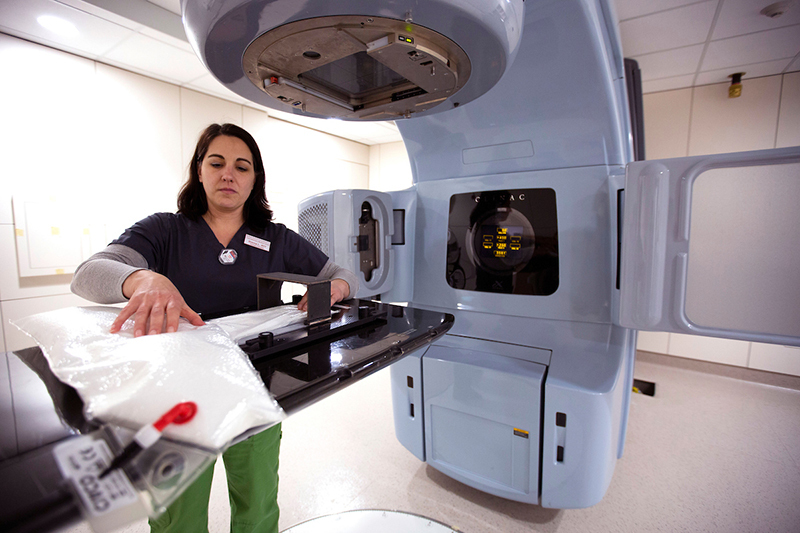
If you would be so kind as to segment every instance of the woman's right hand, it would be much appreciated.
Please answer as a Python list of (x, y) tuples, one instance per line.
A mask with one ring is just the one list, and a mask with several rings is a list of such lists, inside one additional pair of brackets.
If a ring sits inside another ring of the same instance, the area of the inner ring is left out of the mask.
[(200, 316), (187, 305), (178, 290), (168, 278), (160, 274), (147, 270), (138, 270), (133, 273), (124, 281), (122, 289), (123, 295), (130, 300), (112, 324), (110, 332), (117, 333), (128, 318), (134, 316), (134, 336), (138, 337), (145, 334), (159, 334), (163, 331), (170, 332), (177, 332), (180, 316), (185, 317), (192, 325), (201, 326), (205, 324)]

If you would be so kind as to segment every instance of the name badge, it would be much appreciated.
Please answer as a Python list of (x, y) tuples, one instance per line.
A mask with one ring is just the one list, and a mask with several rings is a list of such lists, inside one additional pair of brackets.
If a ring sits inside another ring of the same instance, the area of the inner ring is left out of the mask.
[(268, 252), (270, 249), (271, 242), (246, 234), (244, 241), (245, 244)]

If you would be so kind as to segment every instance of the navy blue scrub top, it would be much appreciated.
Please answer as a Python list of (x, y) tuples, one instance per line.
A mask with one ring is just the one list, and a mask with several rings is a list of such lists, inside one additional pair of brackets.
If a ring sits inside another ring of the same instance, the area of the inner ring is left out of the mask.
[[(237, 257), (235, 263), (228, 265), (221, 264), (219, 257), (224, 248), (202, 217), (195, 222), (180, 214), (156, 213), (136, 223), (112, 243), (127, 246), (139, 252), (146, 260), (150, 269), (169, 278), (192, 309), (201, 314), (219, 313), (249, 307), (255, 308), (257, 301), (256, 276), (263, 273), (284, 272), (314, 276), (318, 275), (328, 260), (327, 256), (296, 233), (279, 224), (269, 223), (264, 231), (256, 232), (245, 224), (237, 232), (226, 248), (235, 250)], [(269, 252), (244, 243), (247, 235), (269, 242)]]

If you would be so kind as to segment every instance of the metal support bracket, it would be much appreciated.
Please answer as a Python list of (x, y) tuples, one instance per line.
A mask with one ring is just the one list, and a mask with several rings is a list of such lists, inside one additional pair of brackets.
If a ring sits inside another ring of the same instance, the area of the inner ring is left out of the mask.
[(283, 281), (306, 285), (308, 292), (308, 303), (306, 324), (310, 326), (331, 322), (330, 300), (331, 290), (331, 280), (323, 279), (312, 276), (284, 273), (272, 273), (268, 274), (258, 274), (257, 279), (257, 304), (259, 310), (283, 304), (280, 294)]

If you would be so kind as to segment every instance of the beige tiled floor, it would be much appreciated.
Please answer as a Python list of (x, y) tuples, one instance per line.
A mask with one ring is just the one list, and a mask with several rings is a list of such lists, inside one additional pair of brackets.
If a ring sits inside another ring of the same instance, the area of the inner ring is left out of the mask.
[[(388, 371), (383, 371), (286, 420), (281, 453), (281, 529), (315, 517), (355, 509), (383, 508), (423, 514), (468, 533), (665, 531), (718, 532), (800, 532), (800, 392), (657, 363), (669, 360), (650, 355), (640, 357), (635, 373), (637, 378), (657, 382), (657, 396), (633, 396), (626, 448), (605, 498), (593, 508), (577, 510), (553, 510), (499, 499), (460, 484), (417, 460), (396, 441), (393, 426)], [(212, 533), (227, 532), (229, 515), (224, 484), (215, 482), (210, 512)], [(129, 533), (148, 531), (144, 523), (126, 528)]]

